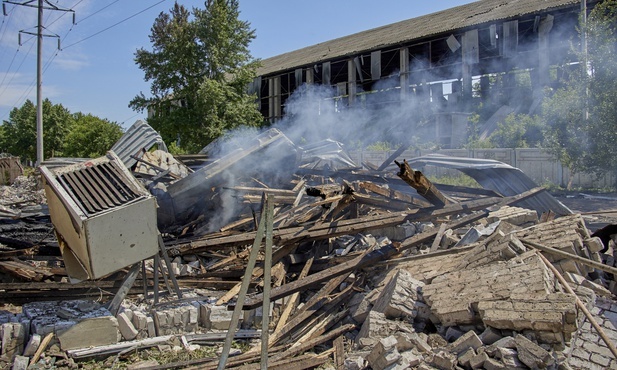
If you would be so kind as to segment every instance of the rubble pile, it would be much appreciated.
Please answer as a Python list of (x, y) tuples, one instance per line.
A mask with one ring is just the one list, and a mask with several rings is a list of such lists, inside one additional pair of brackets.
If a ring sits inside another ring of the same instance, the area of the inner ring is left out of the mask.
[[(0, 219), (0, 228), (11, 222), (55, 228), (59, 243), (42, 238), (20, 245), (14, 237), (1, 240), (5, 246), (0, 253), (0, 298), (11, 305), (0, 311), (1, 367), (17, 369), (66, 367), (77, 368), (86, 360), (112, 358), (115, 365), (130, 353), (148, 348), (193, 352), (206, 345), (219, 349), (218, 355), (170, 363), (148, 362), (152, 368), (253, 368), (267, 360), (268, 368), (405, 369), (460, 369), (617, 368), (617, 309), (614, 259), (615, 237), (593, 237), (582, 215), (570, 212), (541, 188), (528, 188), (506, 197), (491, 189), (433, 185), (420, 171), (411, 170), (407, 162), (357, 167), (340, 146), (329, 142), (297, 148), (277, 130), (235, 144), (231, 151), (192, 169), (163, 150), (148, 151), (148, 145), (158, 140), (142, 123), (136, 131), (148, 139), (143, 148), (124, 137), (114, 149), (135, 178), (157, 199), (159, 253), (100, 278), (79, 281), (68, 273), (64, 261), (73, 245), (62, 237), (52, 214), (20, 215), (17, 211)], [(68, 166), (61, 170), (43, 170), (45, 176), (62, 173), (71, 178)], [(227, 345), (232, 340), (249, 344), (240, 352)], [(284, 150), (287, 155), (269, 161), (275, 150)], [(95, 168), (100, 160), (70, 168)], [(130, 220), (135, 231), (141, 227), (139, 217)], [(95, 208), (97, 200), (93, 193), (89, 205)], [(101, 213), (116, 215), (114, 207)], [(51, 207), (62, 207), (62, 202), (52, 202)], [(80, 197), (71, 200), (79, 206)]]

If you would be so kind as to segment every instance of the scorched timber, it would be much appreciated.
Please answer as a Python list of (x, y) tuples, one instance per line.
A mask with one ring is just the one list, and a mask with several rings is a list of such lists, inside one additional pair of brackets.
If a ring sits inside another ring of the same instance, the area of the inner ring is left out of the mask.
[[(281, 244), (294, 242), (302, 240), (317, 240), (391, 226), (399, 225), (407, 221), (419, 221), (482, 209), (501, 203), (505, 200), (517, 201), (514, 196), (509, 198), (487, 198), (453, 204), (437, 209), (433, 207), (375, 216), (371, 216), (314, 225), (309, 227), (294, 227), (275, 230), (273, 235), (275, 244)], [(172, 250), (171, 255), (203, 252), (207, 250), (246, 245), (251, 244), (255, 237), (255, 232), (248, 232), (243, 234), (220, 236), (210, 236), (184, 243), (172, 242), (167, 244), (168, 250)]]
[[(424, 243), (432, 242), (439, 230), (435, 228), (433, 229), (413, 236), (396, 245), (391, 244), (331, 268), (310, 275), (303, 279), (297, 280), (271, 290), (270, 297), (271, 301), (285, 297), (314, 285), (322, 283), (331, 280), (336, 277), (354, 270), (374, 265), (379, 262), (389, 259), (403, 251)], [(489, 212), (485, 211), (473, 213), (447, 224), (446, 229), (456, 229), (481, 219), (487, 216)], [(539, 187), (515, 196), (504, 198), (498, 203), (501, 206), (512, 204), (524, 200), (546, 189)], [(251, 297), (247, 297), (242, 309), (248, 310), (253, 309), (262, 304), (262, 294), (257, 294)], [(462, 203), (451, 205), (460, 207), (464, 210), (470, 211), (470, 209)], [(435, 213), (446, 210), (444, 209), (436, 210)]]
[(414, 171), (409, 165), (405, 159), (403, 163), (395, 162), (398, 165), (400, 170), (397, 174), (404, 181), (415, 189), (422, 196), (434, 205), (440, 207), (442, 207), (451, 202), (433, 185), (431, 181), (427, 178), (419, 171)]

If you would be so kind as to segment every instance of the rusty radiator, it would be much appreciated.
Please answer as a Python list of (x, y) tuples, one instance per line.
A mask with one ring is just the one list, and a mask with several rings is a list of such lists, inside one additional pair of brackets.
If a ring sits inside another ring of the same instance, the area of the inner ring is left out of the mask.
[(96, 279), (150, 257), (158, 252), (158, 233), (156, 215), (156, 200), (133, 176), (114, 152), (110, 151), (106, 156), (51, 170), (42, 165), (41, 167), (51, 218), (58, 239), (68, 275), (74, 280)]

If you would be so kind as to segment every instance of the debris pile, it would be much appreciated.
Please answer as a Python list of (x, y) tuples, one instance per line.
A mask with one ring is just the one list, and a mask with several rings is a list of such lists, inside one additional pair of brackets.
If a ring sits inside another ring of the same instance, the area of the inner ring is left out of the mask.
[[(197, 353), (202, 346), (219, 348), (218, 354), (169, 363), (148, 363), (156, 369), (257, 367), (267, 362), (268, 368), (405, 369), (457, 369), (616, 368), (617, 311), (614, 258), (615, 233), (603, 238), (592, 236), (582, 215), (571, 211), (535, 185), (504, 196), (499, 190), (516, 186), (499, 184), (492, 188), (435, 185), (406, 161), (357, 167), (339, 143), (328, 141), (299, 148), (274, 128), (253, 138), (233, 143), (231, 150), (214, 155), (196, 168), (168, 154), (164, 145), (142, 122), (115, 145), (107, 158), (120, 159), (139, 184), (156, 198), (158, 230), (152, 230), (151, 245), (132, 252), (140, 261), (118, 262), (117, 271), (79, 279), (66, 264), (67, 249), (80, 253), (67, 235), (71, 232), (86, 236), (76, 225), (92, 216), (123, 219), (131, 230), (142, 230), (139, 213), (124, 219), (117, 210), (128, 208), (120, 204), (98, 211), (93, 197), (91, 211), (82, 221), (61, 225), (54, 214), (67, 206), (61, 201), (51, 201), (49, 214), (2, 216), (1, 228), (12, 222), (54, 228), (60, 242), (44, 238), (18, 244), (15, 237), (0, 240), (5, 245), (0, 253), (1, 301), (14, 304), (0, 311), (1, 361), (9, 368), (79, 367), (83, 360), (107, 358), (106, 364), (121, 362), (128, 353), (151, 348)], [(41, 168), (47, 178), (70, 173), (70, 169), (92, 168), (97, 159), (56, 169)], [(122, 238), (109, 229), (110, 254), (122, 255)], [(242, 351), (230, 349), (231, 340), (248, 343)], [(483, 165), (464, 169), (481, 177)], [(86, 249), (97, 254), (105, 248), (90, 244)], [(439, 157), (439, 161), (462, 165), (454, 159)], [(84, 197), (91, 188), (80, 183)], [(499, 163), (492, 167), (511, 171)], [(225, 143), (210, 146), (221, 150)]]

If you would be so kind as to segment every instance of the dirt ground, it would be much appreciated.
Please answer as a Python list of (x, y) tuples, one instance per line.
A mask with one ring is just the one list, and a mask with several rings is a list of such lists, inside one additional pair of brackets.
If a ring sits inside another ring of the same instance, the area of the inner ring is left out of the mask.
[(592, 232), (609, 224), (617, 224), (617, 193), (598, 193), (576, 192), (559, 192), (557, 193), (550, 193), (556, 198), (575, 213), (581, 213), (585, 219), (588, 229)]

